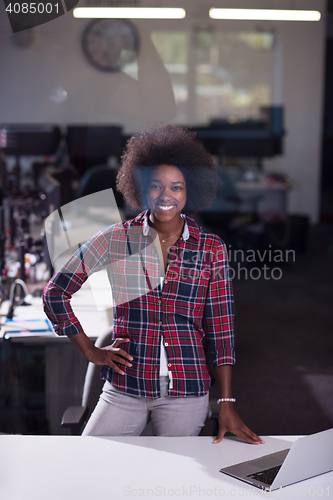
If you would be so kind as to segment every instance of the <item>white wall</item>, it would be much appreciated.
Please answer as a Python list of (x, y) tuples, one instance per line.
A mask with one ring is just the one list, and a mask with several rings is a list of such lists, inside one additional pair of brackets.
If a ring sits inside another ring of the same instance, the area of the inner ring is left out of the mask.
[[(87, 62), (81, 48), (81, 38), (83, 30), (90, 21), (74, 19), (72, 15), (68, 14), (51, 22), (33, 29), (33, 42), (30, 47), (20, 48), (16, 46), (4, 13), (1, 11), (0, 40), (0, 65), (1, 69), (0, 88), (0, 101), (1, 123), (43, 123), (47, 122), (64, 124), (73, 123), (122, 123), (130, 132), (157, 121), (169, 121), (175, 115), (175, 105), (169, 77), (149, 37), (149, 26), (146, 22), (137, 23), (140, 34), (139, 66), (141, 71), (138, 82), (122, 72), (110, 73), (97, 70)], [(63, 101), (57, 101), (58, 92), (65, 94)], [(1, 4), (0, 10), (5, 10)]]
[[(80, 44), (81, 34), (88, 21), (75, 19), (69, 14), (33, 30), (34, 41), (28, 49), (15, 46), (3, 3), (0, 4), (0, 123), (41, 123), (49, 122), (62, 124), (73, 123), (120, 123), (130, 132), (146, 127), (151, 123), (171, 121), (175, 114), (175, 106), (167, 73), (158, 59), (149, 38), (149, 31), (157, 28), (172, 29), (180, 27), (212, 26), (216, 29), (227, 30), (274, 29), (278, 41), (273, 104), (285, 105), (285, 127), (287, 131), (284, 156), (266, 162), (268, 167), (287, 173), (296, 184), (290, 195), (289, 210), (294, 213), (308, 214), (313, 222), (318, 219), (319, 196), (324, 56), (325, 20), (325, 0), (270, 0), (269, 7), (314, 9), (322, 11), (323, 16), (321, 22), (249, 22), (213, 21), (208, 18), (208, 6), (267, 7), (267, 0), (233, 0), (231, 4), (224, 0), (209, 2), (205, 0), (184, 0), (176, 4), (186, 6), (187, 18), (181, 21), (139, 21), (135, 23), (140, 33), (142, 44), (139, 63), (140, 70), (138, 82), (121, 73), (111, 74), (99, 72), (89, 65), (83, 55)], [(67, 91), (67, 99), (60, 103), (53, 100), (58, 88)]]

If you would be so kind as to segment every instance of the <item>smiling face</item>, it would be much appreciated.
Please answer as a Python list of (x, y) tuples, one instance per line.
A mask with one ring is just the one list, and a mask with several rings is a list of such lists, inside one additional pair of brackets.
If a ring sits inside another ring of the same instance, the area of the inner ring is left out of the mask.
[(160, 165), (154, 169), (151, 175), (147, 190), (147, 202), (151, 211), (151, 215), (161, 222), (170, 222), (174, 220), (178, 220), (180, 214), (186, 203), (186, 184), (185, 179), (182, 173), (177, 167), (169, 165)]

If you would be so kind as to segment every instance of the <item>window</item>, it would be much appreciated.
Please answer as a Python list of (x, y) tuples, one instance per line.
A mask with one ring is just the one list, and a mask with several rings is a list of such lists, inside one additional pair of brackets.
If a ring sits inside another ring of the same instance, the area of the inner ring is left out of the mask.
[(151, 37), (170, 75), (178, 108), (177, 116), (174, 122), (183, 124), (190, 123), (202, 124), (209, 123), (211, 119), (219, 117), (249, 117), (258, 116), (259, 107), (272, 104), (272, 99), (274, 75), (274, 35), (270, 33), (259, 32), (247, 33), (225, 33), (214, 30), (194, 30), (193, 34), (183, 31), (154, 32)]
[(181, 31), (161, 31), (152, 33), (152, 39), (170, 75), (176, 101), (177, 105), (177, 116), (175, 120), (176, 123), (186, 123), (188, 119), (188, 115), (187, 108), (189, 95), (188, 74), (188, 56), (189, 38), (188, 33)]

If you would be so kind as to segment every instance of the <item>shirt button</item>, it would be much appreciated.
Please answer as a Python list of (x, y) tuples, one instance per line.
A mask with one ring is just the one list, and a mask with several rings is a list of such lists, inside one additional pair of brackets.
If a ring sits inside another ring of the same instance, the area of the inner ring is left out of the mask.
[(164, 284), (167, 284), (168, 282), (168, 280), (164, 280)]
[(159, 306), (162, 302), (161, 300), (158, 300), (158, 301)]
[(162, 325), (162, 321), (159, 321), (158, 324), (161, 325)]
[(168, 363), (168, 364), (169, 369), (172, 365), (171, 363)]
[(167, 346), (170, 344), (167, 342), (166, 341), (164, 345)]

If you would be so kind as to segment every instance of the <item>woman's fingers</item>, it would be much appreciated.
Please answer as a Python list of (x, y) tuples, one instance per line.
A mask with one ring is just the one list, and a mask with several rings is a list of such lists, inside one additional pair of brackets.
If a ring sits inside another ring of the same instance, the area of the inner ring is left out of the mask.
[(219, 419), (219, 431), (217, 436), (213, 443), (217, 443), (221, 441), (227, 431), (231, 432), (250, 444), (264, 444), (264, 440), (258, 436), (246, 426), (234, 410), (229, 409), (224, 413), (220, 414)]
[(264, 444), (264, 440), (257, 435), (246, 426), (243, 423), (243, 425), (233, 431), (232, 432), (240, 437), (245, 441), (251, 444)]
[(120, 348), (112, 348), (112, 352), (116, 352), (117, 354), (122, 356), (130, 361), (134, 360), (133, 359), (133, 357), (128, 353), (122, 349)]
[(216, 444), (220, 442), (223, 438), (225, 434), (226, 430), (219, 429), (218, 435), (217, 436), (213, 442), (213, 444)]
[(117, 345), (123, 343), (128, 342), (131, 340), (128, 338), (116, 338), (116, 339), (112, 344), (112, 346), (115, 346), (117, 343)]
[(118, 364), (130, 367), (133, 365), (127, 361), (111, 351), (112, 350), (108, 350), (106, 359), (104, 363), (104, 364), (108, 366), (118, 373), (122, 375), (126, 374), (125, 373), (117, 364)]
[(107, 361), (105, 364), (110, 367), (115, 371), (120, 374), (124, 375), (123, 369), (119, 368), (116, 363), (126, 366), (131, 367), (132, 365), (131, 361), (133, 360), (133, 357), (123, 349), (118, 346), (126, 342), (127, 343), (131, 340), (127, 338), (117, 338), (111, 345), (102, 349), (107, 351)]
[(247, 442), (251, 444), (263, 444), (264, 442), (262, 439), (249, 429), (247, 427), (246, 430), (244, 430), (239, 433), (239, 437), (241, 437)]
[(131, 361), (133, 360), (132, 356), (127, 355), (123, 350), (111, 348), (112, 349), (107, 349), (107, 359), (109, 359), (112, 361), (114, 361), (123, 365), (131, 367), (132, 365)]
[[(230, 430), (230, 432), (231, 432), (250, 444), (264, 444), (265, 442), (264, 440), (248, 429), (249, 432), (241, 430), (236, 430), (236, 428), (234, 431)], [(223, 438), (228, 429), (223, 430), (219, 431), (217, 436), (213, 442), (215, 444), (219, 443)]]
[(125, 372), (119, 367), (114, 363), (111, 361), (106, 365), (108, 366), (114, 370), (116, 372), (122, 375), (125, 375)]
[(118, 338), (110, 345), (112, 346), (107, 346), (114, 349), (119, 349), (119, 347), (118, 346), (124, 343), (126, 343), (130, 342), (130, 339), (128, 338)]

